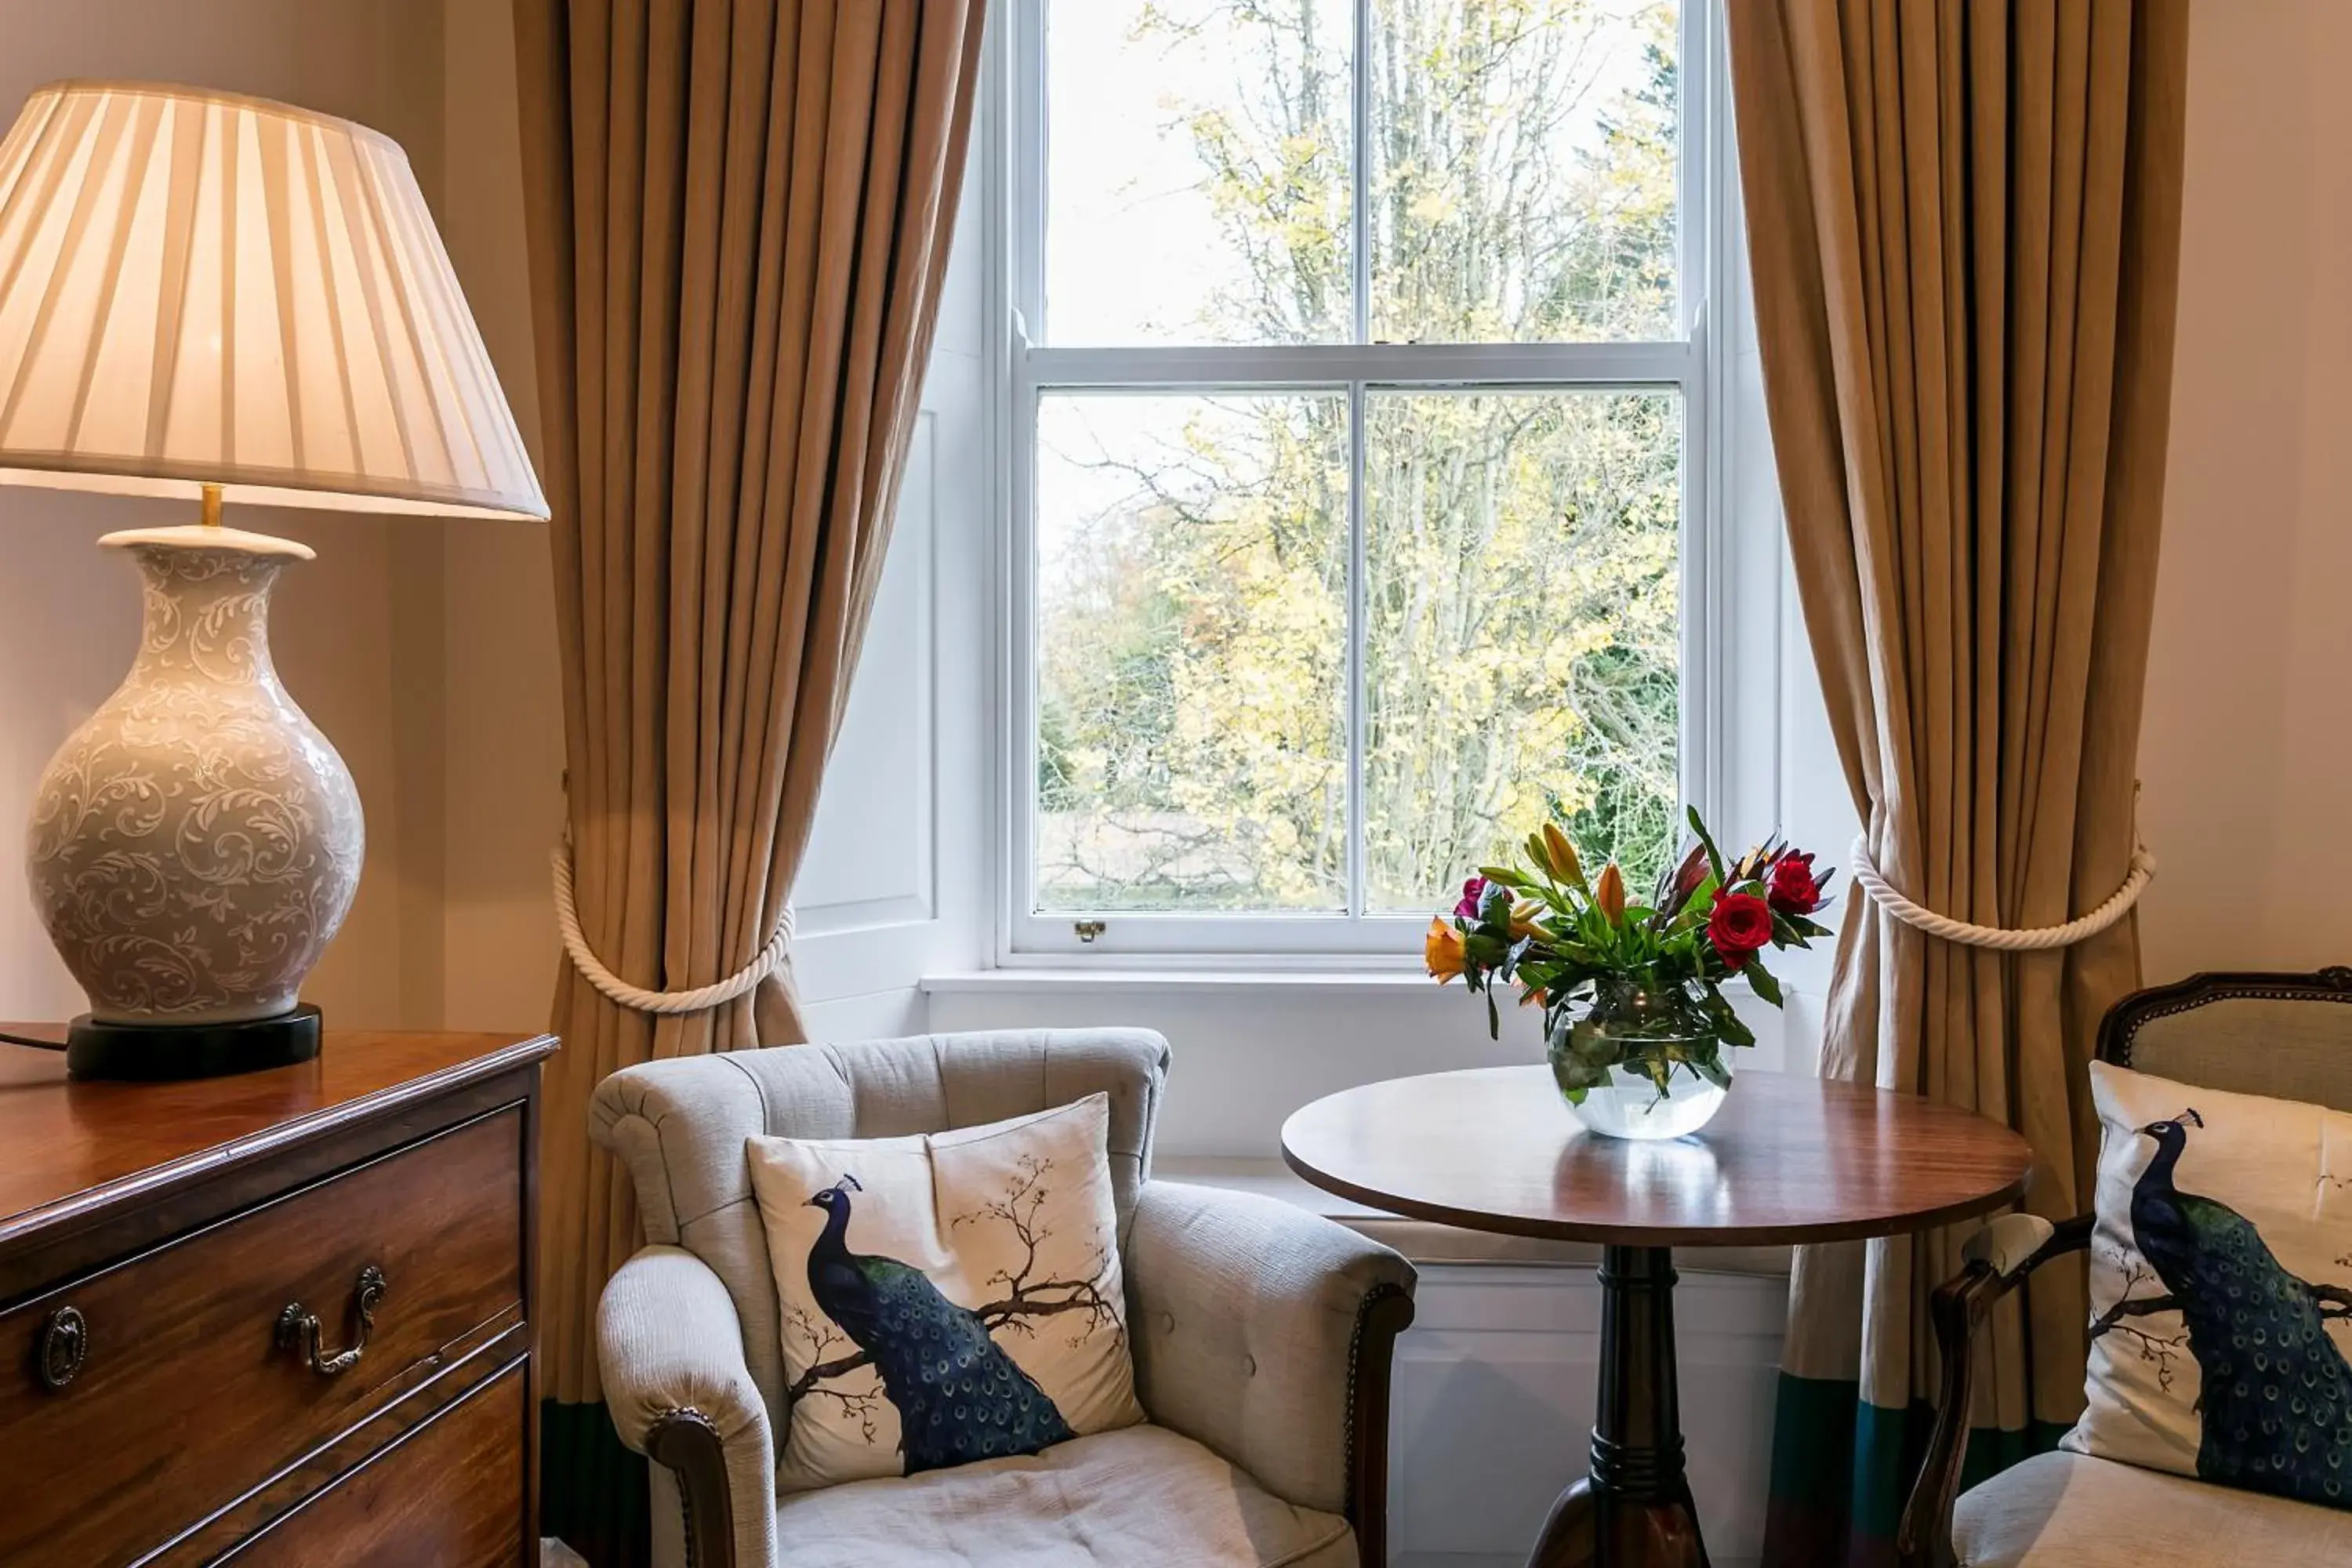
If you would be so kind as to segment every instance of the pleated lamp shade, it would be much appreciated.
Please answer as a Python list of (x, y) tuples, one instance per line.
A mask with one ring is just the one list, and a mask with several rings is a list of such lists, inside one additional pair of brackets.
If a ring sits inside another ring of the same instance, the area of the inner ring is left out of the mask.
[(0, 148), (0, 481), (193, 499), (213, 484), (226, 500), (388, 512), (544, 520), (548, 510), (519, 433), (404, 152), (385, 136), (344, 121), (265, 100), (194, 89), (70, 81), (37, 90)]

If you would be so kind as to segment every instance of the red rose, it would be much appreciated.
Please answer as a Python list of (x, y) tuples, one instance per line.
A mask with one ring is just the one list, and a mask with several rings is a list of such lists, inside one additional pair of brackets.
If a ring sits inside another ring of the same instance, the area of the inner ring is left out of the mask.
[(1765, 900), (1748, 893), (1717, 893), (1707, 926), (1708, 938), (1727, 968), (1738, 971), (1754, 952), (1769, 943), (1772, 932), (1772, 913)]
[(1822, 906), (1822, 889), (1812, 871), (1813, 854), (1791, 852), (1781, 857), (1772, 867), (1768, 897), (1771, 908), (1790, 916), (1808, 916)]

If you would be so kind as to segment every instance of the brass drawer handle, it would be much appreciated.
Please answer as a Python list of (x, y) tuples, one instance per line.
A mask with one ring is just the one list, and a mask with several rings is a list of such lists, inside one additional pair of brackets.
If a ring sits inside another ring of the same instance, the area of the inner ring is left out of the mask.
[(321, 1345), (322, 1327), (318, 1315), (306, 1310), (299, 1301), (285, 1306), (277, 1321), (277, 1343), (295, 1350), (316, 1373), (324, 1376), (338, 1376), (357, 1365), (363, 1355), (377, 1309), (389, 1286), (380, 1268), (370, 1264), (360, 1272), (353, 1295), (360, 1324), (357, 1339), (345, 1351), (326, 1353)]
[(85, 1316), (77, 1309), (68, 1304), (50, 1312), (43, 1321), (38, 1342), (37, 1364), (40, 1382), (51, 1392), (63, 1391), (81, 1369), (88, 1352), (89, 1331)]

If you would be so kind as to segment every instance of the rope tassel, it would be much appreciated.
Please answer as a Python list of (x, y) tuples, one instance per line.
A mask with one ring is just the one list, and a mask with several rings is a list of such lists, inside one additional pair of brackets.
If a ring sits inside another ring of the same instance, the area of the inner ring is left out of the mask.
[(2136, 844), (2126, 879), (2106, 900), (2091, 911), (2063, 925), (2018, 930), (1984, 926), (1958, 921), (1927, 909), (1902, 894), (1883, 878), (1869, 856), (1866, 834), (1857, 836), (1851, 847), (1852, 875), (1879, 906), (1899, 920), (1930, 936), (1963, 945), (2006, 952), (2046, 951), (2079, 943), (2110, 928), (2132, 910), (2156, 871), (2156, 858), (2144, 844)]
[(689, 990), (665, 992), (636, 987), (617, 976), (598, 959), (583, 933), (576, 909), (572, 858), (566, 845), (551, 851), (553, 893), (559, 928), (566, 952), (577, 972), (609, 1000), (623, 1007), (654, 1016), (674, 1016), (711, 1010), (749, 994), (780, 967), (788, 956), (794, 931), (794, 915), (789, 902), (782, 910), (774, 931), (758, 954), (737, 973), (713, 984)]

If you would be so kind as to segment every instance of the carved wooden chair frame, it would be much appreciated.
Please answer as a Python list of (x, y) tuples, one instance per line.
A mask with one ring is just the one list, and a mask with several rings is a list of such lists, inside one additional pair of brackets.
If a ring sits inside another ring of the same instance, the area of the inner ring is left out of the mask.
[[(1900, 1568), (1958, 1568), (1951, 1531), (1966, 1452), (1974, 1373), (1973, 1341), (1995, 1305), (2039, 1267), (2060, 1256), (2087, 1249), (2093, 1235), (2094, 1216), (2086, 1212), (2059, 1224), (2041, 1247), (2004, 1268), (1999, 1258), (1979, 1258), (1931, 1296), (1930, 1315), (1938, 1347), (1942, 1384), (1937, 1415), (1921, 1469), (1902, 1516), (1895, 1540)], [(2338, 966), (2309, 973), (2250, 972), (2201, 973), (2170, 984), (2136, 992), (2116, 1003), (2102, 1021), (2095, 1048), (2096, 1059), (2128, 1068), (2135, 1037), (2148, 1022), (2222, 1001), (2253, 999), (2352, 1005), (2352, 968)]]

